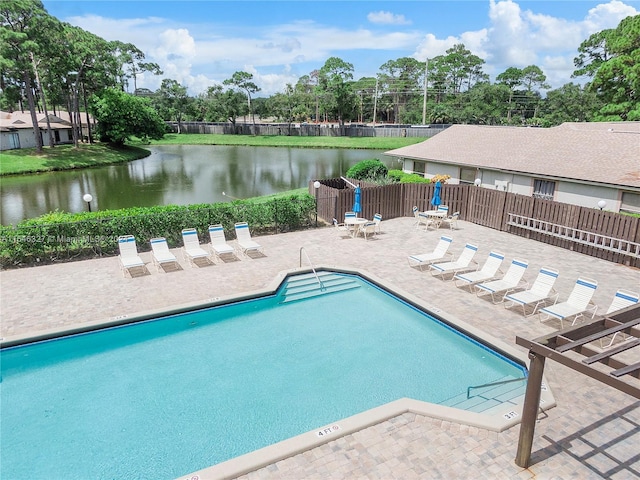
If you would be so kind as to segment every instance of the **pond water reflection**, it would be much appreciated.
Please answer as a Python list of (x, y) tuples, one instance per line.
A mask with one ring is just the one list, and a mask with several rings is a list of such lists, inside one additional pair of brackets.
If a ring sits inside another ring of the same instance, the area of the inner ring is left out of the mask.
[(315, 149), (263, 147), (177, 145), (147, 147), (153, 152), (149, 157), (128, 163), (74, 171), (65, 171), (34, 175), (2, 177), (0, 183), (2, 224), (15, 224), (21, 220), (35, 217), (54, 210), (77, 212), (88, 209), (81, 196), (87, 192), (93, 195), (92, 209), (114, 209), (137, 206), (227, 202), (231, 198), (247, 198), (305, 187), (309, 181), (318, 178), (334, 178), (344, 174), (354, 164), (365, 159), (378, 158), (391, 168), (393, 161), (378, 150)]

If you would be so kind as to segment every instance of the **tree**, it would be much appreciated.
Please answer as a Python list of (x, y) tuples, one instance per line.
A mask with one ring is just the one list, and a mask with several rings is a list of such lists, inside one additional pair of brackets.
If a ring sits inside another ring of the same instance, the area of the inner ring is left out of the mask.
[(34, 95), (33, 84), (35, 56), (39, 47), (38, 38), (40, 32), (39, 25), (48, 23), (49, 16), (40, 0), (1, 0), (0, 5), (0, 67), (4, 76), (7, 71), (14, 77), (20, 78), (26, 93), (34, 131), (37, 152), (42, 153), (43, 144), (36, 113), (36, 103)]
[(123, 145), (132, 135), (143, 139), (162, 139), (167, 127), (146, 98), (134, 96), (125, 92), (118, 88), (109, 88), (97, 95), (92, 96), (90, 100), (90, 108), (97, 122), (97, 132), (102, 139), (118, 146)]
[(118, 69), (116, 73), (119, 79), (120, 84), (124, 90), (128, 90), (128, 78), (133, 79), (134, 89), (134, 93), (137, 89), (137, 76), (145, 72), (149, 72), (155, 75), (160, 75), (163, 73), (158, 64), (151, 62), (144, 62), (145, 54), (134, 45), (130, 43), (125, 43), (118, 41), (110, 42), (114, 57), (117, 61)]
[(354, 111), (355, 101), (351, 81), (353, 78), (353, 65), (337, 57), (330, 57), (319, 71), (319, 84), (318, 88), (321, 94), (325, 94), (324, 99), (326, 108), (336, 116), (341, 126), (344, 125), (344, 120)]
[[(583, 71), (590, 73), (595, 70), (592, 81), (588, 87), (603, 101), (604, 105), (594, 119), (598, 121), (640, 120), (640, 15), (624, 18), (615, 30), (606, 30), (595, 35), (601, 41), (603, 53), (597, 57), (593, 57), (590, 64), (584, 64), (583, 68), (576, 71), (574, 75)], [(592, 44), (596, 41), (591, 36)], [(574, 62), (582, 59), (578, 57)]]
[(288, 123), (290, 129), (290, 124), (295, 121), (305, 121), (309, 116), (310, 112), (305, 105), (304, 102), (300, 102), (300, 95), (291, 84), (287, 84), (284, 93), (278, 93), (269, 98), (268, 103), (268, 108), (271, 113), (277, 117), (279, 121), (283, 121)]
[(223, 85), (229, 85), (234, 86), (244, 91), (247, 96), (247, 103), (250, 116), (251, 114), (253, 127), (255, 133), (255, 118), (253, 114), (251, 102), (251, 94), (261, 91), (260, 89), (256, 84), (252, 82), (253, 78), (253, 74), (242, 71), (235, 71), (231, 78), (223, 81)]
[(573, 83), (568, 83), (557, 89), (548, 91), (545, 99), (541, 102), (540, 115), (542, 126), (548, 127), (560, 124), (566, 122), (585, 122), (592, 121), (596, 113), (601, 108), (602, 104), (598, 99), (595, 93), (586, 88)]
[(472, 87), (469, 91), (462, 94), (459, 97), (463, 102), (458, 120), (464, 123), (486, 125), (498, 125), (502, 123), (507, 113), (508, 100), (511, 94), (510, 88), (503, 84), (478, 83)]
[[(72, 133), (74, 145), (78, 147), (78, 141), (82, 137), (80, 109), (79, 101), (82, 95), (85, 111), (88, 110), (88, 97), (92, 94), (110, 86), (115, 86), (116, 78), (110, 73), (114, 71), (114, 59), (108, 42), (98, 36), (77, 27), (64, 23), (64, 47), (67, 53), (61, 60), (62, 64), (61, 69), (64, 73), (61, 79), (67, 85), (69, 102), (68, 109), (72, 124)], [(87, 116), (87, 125), (91, 124)]]
[(391, 60), (384, 63), (380, 68), (382, 72), (379, 76), (379, 83), (384, 93), (388, 93), (392, 97), (393, 113), (393, 123), (399, 123), (400, 117), (406, 112), (407, 106), (411, 98), (416, 96), (422, 89), (425, 67), (425, 63), (409, 57), (403, 57), (396, 60)]
[(163, 79), (160, 88), (156, 91), (155, 100), (160, 116), (165, 120), (176, 120), (178, 127), (178, 133), (181, 133), (181, 129), (183, 117), (188, 109), (189, 104), (191, 100), (187, 95), (187, 88), (183, 86), (175, 80), (171, 79)]

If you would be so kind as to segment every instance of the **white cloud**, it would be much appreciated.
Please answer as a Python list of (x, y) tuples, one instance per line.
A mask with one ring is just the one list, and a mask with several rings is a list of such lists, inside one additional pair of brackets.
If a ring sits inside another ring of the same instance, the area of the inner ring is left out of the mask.
[(412, 56), (420, 61), (443, 54), (455, 44), (462, 43), (473, 53), (486, 60), (485, 71), (494, 77), (512, 65), (520, 68), (534, 64), (542, 68), (554, 88), (569, 81), (579, 44), (591, 34), (606, 28), (615, 28), (625, 16), (638, 14), (637, 10), (619, 0), (598, 4), (588, 11), (583, 20), (569, 20), (537, 13), (533, 1), (525, 11), (515, 0), (488, 0), (489, 12), (486, 20), (477, 22), (484, 28), (459, 32), (440, 37), (428, 31), (395, 27), (412, 23), (403, 16), (386, 11), (368, 13), (368, 21), (377, 26), (350, 29), (323, 25), (307, 20), (254, 29), (245, 34), (239, 26), (201, 24), (177, 25), (173, 20), (153, 17), (114, 20), (93, 15), (64, 19), (105, 39), (132, 43), (145, 52), (147, 61), (158, 63), (165, 74), (159, 77), (148, 74), (140, 75), (137, 80), (138, 86), (156, 90), (163, 78), (172, 78), (187, 86), (192, 96), (231, 76), (236, 71), (252, 69), (255, 81), (266, 95), (282, 91), (286, 83), (295, 83), (299, 77), (321, 67), (327, 58), (353, 56), (356, 79), (363, 75), (373, 76), (384, 61), (403, 56)]
[(394, 14), (390, 12), (384, 11), (379, 11), (377, 12), (372, 12), (367, 15), (368, 21), (375, 24), (398, 25), (407, 25), (412, 23), (408, 20), (403, 15)]
[(596, 32), (609, 28), (615, 28), (624, 17), (639, 14), (636, 9), (617, 0), (598, 5), (590, 10), (583, 20), (569, 20), (536, 13), (530, 10), (522, 10), (519, 4), (512, 0), (489, 0), (489, 27), (481, 30), (463, 32), (458, 35), (439, 38), (432, 34), (426, 34), (414, 52), (414, 57), (421, 60), (443, 54), (449, 48), (457, 43), (462, 43), (474, 54), (486, 60), (485, 71), (494, 77), (512, 66), (520, 68), (530, 65), (538, 65), (547, 76), (547, 80), (555, 89), (572, 80), (571, 75), (574, 69), (573, 61), (580, 43)]
[(629, 16), (634, 16), (640, 13), (637, 9), (618, 0), (613, 0), (605, 4), (600, 4), (589, 10), (588, 14), (583, 23), (585, 34), (590, 35), (604, 29), (614, 28), (619, 24), (621, 20)]

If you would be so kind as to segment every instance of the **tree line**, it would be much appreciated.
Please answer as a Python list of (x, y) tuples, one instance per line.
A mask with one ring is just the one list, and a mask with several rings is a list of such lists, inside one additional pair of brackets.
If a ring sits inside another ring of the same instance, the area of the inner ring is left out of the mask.
[[(287, 84), (283, 91), (267, 97), (256, 97), (261, 90), (251, 73), (240, 71), (196, 96), (189, 96), (186, 87), (173, 79), (164, 78), (156, 91), (137, 87), (137, 78), (141, 73), (164, 74), (158, 65), (145, 59), (145, 54), (132, 43), (110, 42), (49, 15), (40, 0), (0, 0), (0, 110), (29, 110), (36, 126), (36, 112), (63, 110), (71, 112), (74, 144), (82, 140), (79, 128), (81, 116), (91, 112), (98, 119), (97, 135), (122, 144), (129, 135), (154, 138), (162, 135), (164, 121), (182, 121), (235, 122), (241, 117), (270, 117), (282, 122), (336, 122), (421, 124), (426, 123), (460, 123), (494, 125), (528, 125), (551, 126), (568, 121), (605, 121), (640, 120), (640, 16), (626, 17), (617, 27), (593, 34), (579, 45), (572, 78), (586, 78), (586, 84), (568, 83), (552, 91), (542, 69), (534, 64), (523, 68), (509, 67), (491, 82), (484, 70), (485, 60), (473, 54), (462, 44), (454, 45), (443, 54), (422, 62), (406, 56), (381, 64), (377, 76), (354, 79), (354, 65), (337, 57), (330, 57), (321, 68), (300, 77), (295, 85)], [(42, 140), (36, 134), (37, 149), (42, 150)], [(54, 138), (49, 133), (49, 145), (54, 146)]]

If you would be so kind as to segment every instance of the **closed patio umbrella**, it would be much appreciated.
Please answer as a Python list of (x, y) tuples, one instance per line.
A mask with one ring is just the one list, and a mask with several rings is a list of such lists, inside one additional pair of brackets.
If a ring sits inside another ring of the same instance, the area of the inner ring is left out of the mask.
[(353, 210), (355, 213), (359, 213), (362, 211), (361, 202), (361, 190), (359, 186), (358, 185), (355, 189), (355, 196)]
[(441, 184), (438, 180), (435, 185), (434, 192), (433, 196), (430, 202), (432, 206), (436, 207), (436, 208), (442, 203), (440, 195), (441, 188)]

